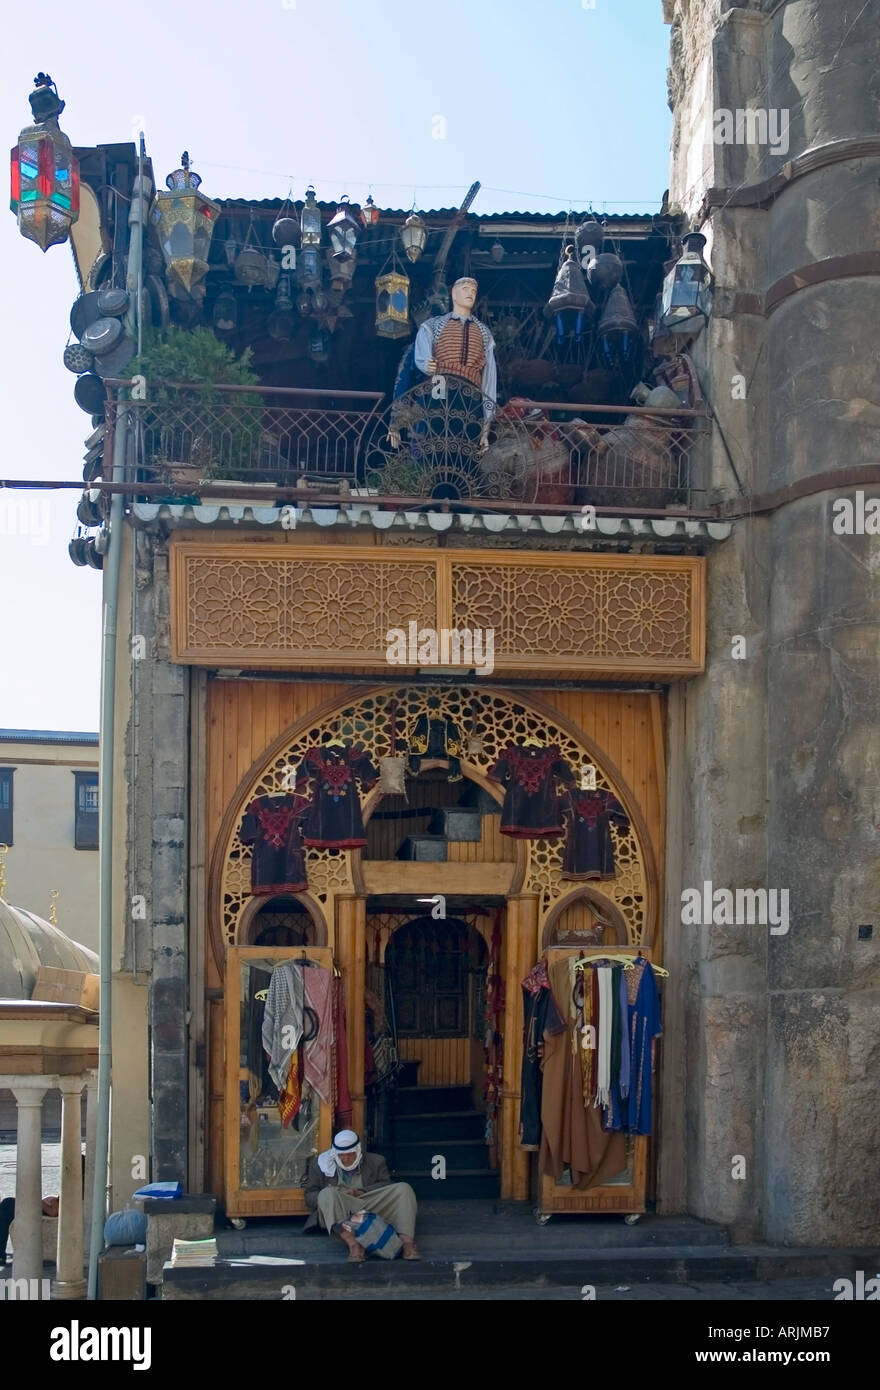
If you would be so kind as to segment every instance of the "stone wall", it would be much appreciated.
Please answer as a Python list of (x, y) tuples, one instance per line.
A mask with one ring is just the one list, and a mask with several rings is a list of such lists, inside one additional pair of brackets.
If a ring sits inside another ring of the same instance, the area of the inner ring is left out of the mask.
[[(857, 489), (835, 487), (832, 477), (811, 495), (738, 522), (735, 535), (709, 562), (708, 674), (686, 688), (685, 765), (673, 794), (686, 794), (682, 886), (789, 888), (791, 926), (786, 936), (753, 926), (680, 927), (686, 970), (687, 1205), (695, 1214), (728, 1222), (738, 1237), (833, 1245), (870, 1242), (880, 1236), (880, 1215), (865, 1186), (880, 1139), (877, 1098), (880, 1043), (880, 738), (878, 732), (880, 537), (834, 534), (832, 503)], [(855, 255), (878, 244), (880, 151), (839, 145), (878, 132), (879, 8), (801, 0), (744, 7), (679, 0), (664, 9), (674, 23), (671, 92), (675, 107), (670, 202), (693, 215), (703, 206), (717, 286), (714, 320), (695, 351), (728, 448), (717, 437), (712, 478), (717, 498), (758, 494), (854, 464), (880, 464), (880, 362), (875, 329), (880, 303), (880, 274), (855, 273)], [(763, 106), (786, 114), (788, 149), (705, 143), (717, 110)], [(807, 151), (811, 159), (759, 203), (735, 205)], [(730, 659), (734, 634), (747, 636), (745, 660)], [(731, 1176), (736, 1154), (746, 1157), (746, 1179)], [(738, 373), (747, 381), (745, 400), (736, 399), (732, 384)], [(874, 940), (859, 940), (860, 924), (874, 924)]]

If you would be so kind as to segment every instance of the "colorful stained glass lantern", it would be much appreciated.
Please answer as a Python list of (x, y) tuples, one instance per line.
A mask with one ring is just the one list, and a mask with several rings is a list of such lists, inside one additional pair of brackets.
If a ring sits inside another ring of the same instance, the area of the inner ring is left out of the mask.
[(178, 299), (202, 300), (204, 296), (211, 238), (221, 210), (220, 205), (198, 192), (201, 179), (191, 168), (188, 153), (183, 151), (181, 167), (165, 178), (168, 192), (157, 192), (151, 212), (151, 220), (156, 230), (164, 258), (169, 294)]
[(347, 194), (340, 198), (336, 214), (327, 225), (331, 243), (333, 259), (338, 262), (348, 262), (354, 255), (361, 228), (349, 208)]
[(79, 166), (69, 140), (58, 128), (58, 118), (65, 106), (48, 74), (39, 73), (35, 81), (35, 90), (29, 97), (35, 124), (22, 129), (17, 145), (11, 150), (11, 210), (15, 213), (21, 235), (33, 241), (45, 252), (49, 246), (67, 241), (72, 226), (79, 218)]
[(427, 229), (424, 221), (418, 213), (413, 212), (407, 218), (401, 230), (400, 235), (406, 256), (412, 262), (417, 261), (421, 255), (426, 243), (427, 235)]
[(306, 200), (300, 215), (301, 245), (303, 249), (320, 246), (322, 225), (320, 209), (317, 204), (314, 186), (310, 184), (306, 191)]
[(408, 336), (410, 332), (409, 311), (409, 299), (410, 283), (407, 276), (396, 271), (378, 276), (375, 281), (376, 293), (376, 331), (378, 335), (391, 339)]
[(670, 333), (697, 335), (705, 325), (711, 312), (712, 275), (701, 254), (707, 240), (701, 232), (689, 232), (682, 238), (683, 253), (665, 278), (662, 289), (660, 327)]

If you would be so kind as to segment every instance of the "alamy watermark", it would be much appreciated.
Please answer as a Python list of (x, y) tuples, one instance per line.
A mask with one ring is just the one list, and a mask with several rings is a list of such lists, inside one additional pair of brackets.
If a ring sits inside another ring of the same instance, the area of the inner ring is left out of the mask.
[(835, 535), (880, 535), (880, 498), (866, 497), (864, 491), (858, 490), (853, 498), (835, 498), (832, 504), (833, 519), (832, 530)]
[(711, 881), (704, 881), (702, 888), (685, 888), (681, 895), (681, 921), (683, 925), (769, 925), (771, 935), (786, 935), (789, 930), (789, 889), (714, 889)]
[(0, 1301), (11, 1300), (38, 1301), (48, 1301), (51, 1296), (51, 1280), (46, 1278), (11, 1278), (0, 1279)]
[(713, 114), (713, 136), (715, 144), (760, 145), (768, 146), (775, 154), (786, 155), (789, 149), (790, 114), (787, 109), (767, 108), (749, 108), (732, 110), (720, 107)]
[(407, 629), (399, 628), (390, 629), (385, 633), (387, 663), (395, 665), (418, 666), (445, 666), (472, 669), (479, 675), (490, 675), (494, 669), (494, 629), (445, 629), (419, 628), (417, 622), (410, 621)]

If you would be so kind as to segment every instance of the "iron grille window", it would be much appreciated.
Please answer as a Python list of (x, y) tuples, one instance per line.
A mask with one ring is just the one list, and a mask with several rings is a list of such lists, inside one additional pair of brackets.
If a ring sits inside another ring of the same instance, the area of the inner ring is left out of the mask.
[(13, 768), (0, 768), (0, 842), (11, 846), (13, 842)]
[(98, 775), (94, 773), (75, 772), (75, 849), (90, 850), (98, 848)]

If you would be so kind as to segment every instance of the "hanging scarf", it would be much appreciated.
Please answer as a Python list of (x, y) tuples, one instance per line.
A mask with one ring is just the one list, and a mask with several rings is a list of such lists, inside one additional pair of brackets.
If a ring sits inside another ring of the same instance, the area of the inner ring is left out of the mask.
[(316, 1035), (304, 1044), (304, 1079), (309, 1082), (324, 1103), (331, 1103), (331, 1071), (333, 1030), (331, 996), (332, 977), (328, 969), (318, 966), (311, 966), (303, 972), (306, 1003), (317, 1016), (318, 1026)]
[(290, 1069), (291, 1058), (297, 1050), (303, 1031), (304, 988), (301, 970), (290, 961), (274, 967), (268, 988), (262, 1028), (262, 1041), (269, 1058), (269, 1073), (279, 1093), (285, 1089)]
[(610, 967), (604, 966), (597, 969), (599, 989), (598, 1063), (597, 1087), (595, 1103), (601, 1106), (610, 1105), (611, 1063), (611, 1049), (613, 1016)]

